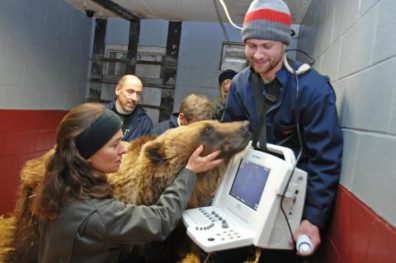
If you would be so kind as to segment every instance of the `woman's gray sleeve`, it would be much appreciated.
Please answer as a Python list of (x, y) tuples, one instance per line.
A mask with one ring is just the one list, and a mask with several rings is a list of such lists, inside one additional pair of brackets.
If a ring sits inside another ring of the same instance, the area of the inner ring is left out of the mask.
[(168, 188), (164, 191), (155, 205), (149, 206), (139, 206), (126, 204), (113, 200), (99, 209), (98, 212), (93, 214), (85, 226), (85, 233), (88, 235), (94, 235), (98, 239), (105, 241), (111, 241), (121, 244), (135, 244), (164, 240), (174, 229), (179, 221), (191, 195), (196, 179), (196, 174), (187, 169), (183, 169)]

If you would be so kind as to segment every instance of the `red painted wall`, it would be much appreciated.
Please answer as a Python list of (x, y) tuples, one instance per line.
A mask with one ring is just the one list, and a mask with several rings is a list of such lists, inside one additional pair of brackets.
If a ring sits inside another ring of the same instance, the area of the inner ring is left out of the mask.
[(314, 262), (327, 263), (396, 263), (396, 229), (390, 225), (362, 202), (348, 190), (342, 186), (339, 187), (334, 213), (328, 236), (319, 252), (315, 257)]
[(16, 195), (19, 184), (19, 172), (25, 161), (31, 159), (40, 155), (55, 145), (55, 138), (56, 128), (60, 121), (66, 113), (66, 111), (40, 110), (0, 110), (0, 214), (6, 215), (13, 211), (16, 200)]

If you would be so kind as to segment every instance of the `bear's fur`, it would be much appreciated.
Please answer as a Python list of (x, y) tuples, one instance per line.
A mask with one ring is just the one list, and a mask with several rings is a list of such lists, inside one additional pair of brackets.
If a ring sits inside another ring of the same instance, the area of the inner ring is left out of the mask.
[(0, 262), (4, 262), (4, 257), (13, 249), (9, 247), (9, 240), (11, 240), (14, 231), (15, 221), (14, 223), (15, 219), (14, 217), (6, 217), (0, 216)]
[[(211, 199), (221, 179), (228, 161), (233, 155), (245, 148), (250, 138), (247, 121), (242, 122), (220, 123), (216, 121), (208, 120), (198, 122), (172, 129), (157, 137), (142, 137), (133, 141), (124, 155), (119, 171), (108, 175), (108, 182), (113, 185), (115, 198), (127, 203), (150, 205), (155, 203), (163, 191), (172, 181), (177, 173), (185, 166), (192, 153), (200, 144), (204, 145), (203, 156), (215, 150), (221, 150), (220, 156), (225, 159), (224, 164), (207, 172), (205, 176), (199, 176), (188, 206), (193, 207), (206, 205)], [(31, 203), (36, 194), (37, 187), (42, 181), (47, 161), (54, 151), (50, 150), (41, 157), (27, 162), (21, 172), (21, 183), (18, 200), (14, 215), (15, 219), (15, 225), (9, 227), (15, 229), (12, 241), (2, 249), (13, 251), (8, 253), (6, 262), (36, 262), (38, 239), (38, 227), (37, 219), (31, 215)], [(171, 241), (160, 242), (140, 248), (131, 253), (144, 258), (143, 262), (175, 262), (184, 256), (186, 251), (182, 251), (181, 246), (192, 242), (180, 241), (180, 234), (173, 234), (169, 237)], [(186, 240), (185, 230), (183, 229), (183, 235)]]
[(37, 186), (41, 183), (44, 176), (46, 163), (49, 158), (55, 151), (52, 149), (40, 157), (32, 160), (27, 161), (20, 172), (21, 182), (19, 189), (17, 202), (12, 217), (16, 219), (12, 221), (13, 224), (7, 225), (8, 234), (6, 235), (12, 238), (6, 242), (4, 236), (0, 237), (3, 241), (0, 251), (7, 251), (7, 253), (3, 253), (4, 262), (37, 262), (37, 256), (36, 252), (38, 248), (38, 220), (32, 216), (31, 209), (32, 200), (36, 194)]

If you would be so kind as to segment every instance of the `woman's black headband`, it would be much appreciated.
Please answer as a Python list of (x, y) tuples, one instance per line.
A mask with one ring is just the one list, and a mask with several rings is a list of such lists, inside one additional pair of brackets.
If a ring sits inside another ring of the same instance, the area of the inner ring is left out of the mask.
[(104, 109), (100, 116), (87, 128), (81, 133), (77, 136), (76, 141), (76, 146), (81, 155), (86, 159), (90, 157), (95, 153), (109, 141), (121, 127), (122, 123), (119, 117), (115, 113), (108, 109)]

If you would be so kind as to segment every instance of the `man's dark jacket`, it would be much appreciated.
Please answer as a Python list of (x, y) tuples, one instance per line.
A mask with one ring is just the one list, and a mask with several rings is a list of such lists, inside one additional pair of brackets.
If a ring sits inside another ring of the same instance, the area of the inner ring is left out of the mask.
[[(130, 115), (124, 116), (120, 119), (124, 119), (122, 128), (123, 132), (123, 141), (130, 141), (136, 138), (141, 136), (150, 134), (153, 127), (153, 123), (151, 119), (148, 115), (143, 107), (139, 105), (137, 105), (134, 110)], [(121, 115), (116, 111), (115, 106), (115, 101), (114, 101), (106, 105), (106, 108), (110, 109), (119, 115)]]

